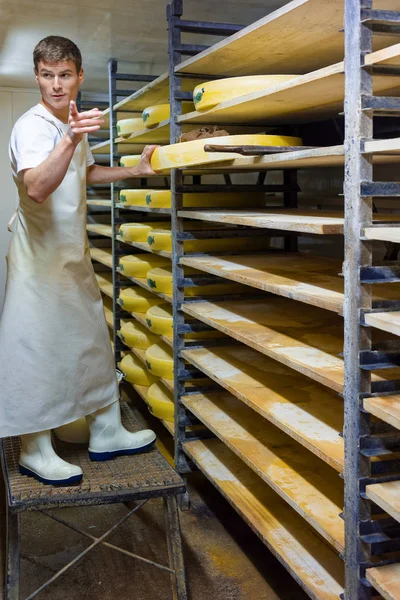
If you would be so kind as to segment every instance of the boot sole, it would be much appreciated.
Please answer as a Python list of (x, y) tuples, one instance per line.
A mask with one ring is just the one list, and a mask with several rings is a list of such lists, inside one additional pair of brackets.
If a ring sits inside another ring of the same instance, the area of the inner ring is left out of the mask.
[(23, 475), (31, 477), (39, 481), (44, 484), (48, 485), (59, 486), (67, 486), (79, 483), (82, 481), (83, 475), (75, 475), (65, 479), (56, 480), (52, 479), (48, 479), (41, 476), (32, 470), (22, 465), (19, 465), (19, 472)]
[(145, 452), (152, 448), (156, 441), (156, 437), (154, 440), (147, 444), (136, 448), (126, 449), (104, 452), (94, 452), (89, 450), (89, 457), (91, 461), (106, 461), (111, 460), (119, 456), (140, 454)]

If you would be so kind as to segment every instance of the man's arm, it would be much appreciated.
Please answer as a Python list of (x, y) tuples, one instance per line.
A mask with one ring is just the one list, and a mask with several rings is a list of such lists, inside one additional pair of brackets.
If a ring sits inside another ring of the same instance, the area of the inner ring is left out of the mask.
[(99, 129), (103, 121), (101, 118), (102, 114), (97, 108), (79, 114), (76, 109), (75, 103), (72, 103), (70, 119), (70, 133), (64, 136), (44, 161), (36, 167), (22, 171), (22, 176), (28, 196), (34, 201), (38, 203), (43, 203), (59, 186), (62, 182), (67, 172), (76, 147), (81, 141), (85, 133), (95, 131)]
[(146, 146), (142, 153), (141, 160), (137, 167), (106, 167), (94, 164), (87, 168), (87, 184), (94, 184), (111, 183), (113, 182), (134, 177), (144, 177), (156, 174), (151, 167), (150, 160), (153, 153), (157, 146)]

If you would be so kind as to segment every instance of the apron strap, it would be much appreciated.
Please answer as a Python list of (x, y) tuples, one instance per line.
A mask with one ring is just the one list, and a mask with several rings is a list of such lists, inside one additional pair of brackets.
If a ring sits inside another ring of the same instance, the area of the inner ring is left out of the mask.
[(11, 230), (12, 225), (18, 214), (18, 209), (19, 211), (18, 207), (16, 210), (9, 221), (7, 225), (7, 230), (10, 232), (12, 232), (12, 228)]

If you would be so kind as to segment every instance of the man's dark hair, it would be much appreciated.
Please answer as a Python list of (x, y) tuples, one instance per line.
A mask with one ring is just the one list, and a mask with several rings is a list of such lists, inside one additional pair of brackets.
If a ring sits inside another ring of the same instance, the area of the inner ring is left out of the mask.
[(82, 57), (79, 49), (74, 42), (66, 38), (59, 36), (48, 36), (40, 41), (36, 46), (33, 53), (33, 57), (35, 72), (37, 72), (39, 63), (41, 61), (45, 63), (56, 63), (64, 61), (72, 60), (76, 67), (78, 75), (82, 66)]

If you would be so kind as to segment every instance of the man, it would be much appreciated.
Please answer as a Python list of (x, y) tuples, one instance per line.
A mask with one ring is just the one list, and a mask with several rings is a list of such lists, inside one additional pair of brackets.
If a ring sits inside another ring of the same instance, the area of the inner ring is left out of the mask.
[(137, 168), (96, 166), (88, 145), (87, 133), (98, 130), (103, 122), (101, 111), (96, 108), (79, 114), (75, 102), (78, 90), (84, 79), (81, 54), (74, 42), (62, 37), (50, 36), (39, 42), (34, 50), (34, 71), (41, 93), (41, 101), (18, 120), (11, 134), (10, 149), (13, 177), (18, 189), (20, 202), (7, 259), (8, 270), (5, 301), (0, 327), (0, 437), (21, 435), (20, 471), (45, 483), (65, 485), (81, 481), (81, 469), (62, 460), (55, 452), (51, 443), (51, 430), (86, 416), (90, 432), (89, 455), (92, 460), (106, 460), (118, 455), (140, 452), (150, 447), (157, 437), (150, 429), (133, 434), (124, 429), (120, 421), (119, 395), (109, 337), (100, 294), (91, 262), (86, 232), (86, 183), (94, 184), (107, 183), (135, 176), (153, 175), (150, 160), (154, 147), (146, 147)]

